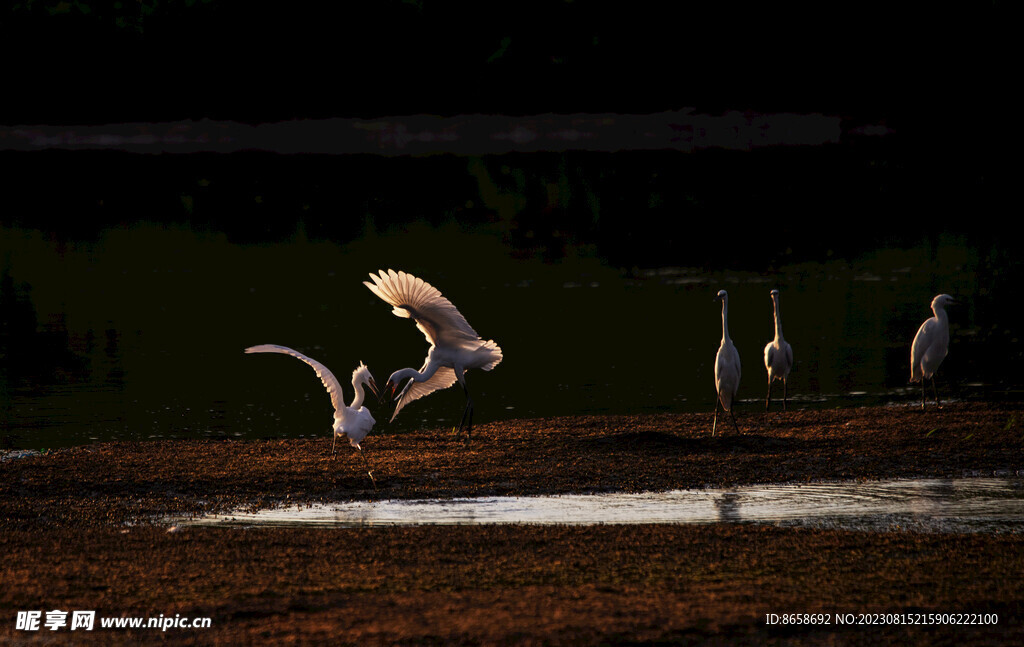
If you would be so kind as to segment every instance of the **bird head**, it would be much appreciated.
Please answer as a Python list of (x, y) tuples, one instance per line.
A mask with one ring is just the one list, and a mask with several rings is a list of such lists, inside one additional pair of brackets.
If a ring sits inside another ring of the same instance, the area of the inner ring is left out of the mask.
[(933, 309), (936, 307), (945, 307), (949, 305), (956, 305), (957, 303), (954, 298), (947, 294), (940, 294), (934, 298), (931, 305)]
[(372, 393), (379, 398), (379, 391), (374, 379), (368, 367), (361, 361), (359, 367), (353, 371), (353, 382), (360, 382), (366, 386), (368, 386)]
[(723, 289), (718, 292), (714, 300), (717, 301), (722, 301), (726, 299), (727, 298), (727, 294), (726, 290)]
[(380, 395), (381, 402), (386, 396), (393, 400), (397, 391), (399, 386), (408, 379), (418, 372), (410, 368), (405, 368), (392, 373)]
[(770, 297), (773, 299), (779, 296), (780, 292), (778, 289), (772, 289), (770, 293)]
[(397, 389), (398, 383), (400, 378), (397, 378), (398, 370), (389, 377), (389, 378), (385, 386), (379, 395), (379, 403), (386, 399), (393, 400)]

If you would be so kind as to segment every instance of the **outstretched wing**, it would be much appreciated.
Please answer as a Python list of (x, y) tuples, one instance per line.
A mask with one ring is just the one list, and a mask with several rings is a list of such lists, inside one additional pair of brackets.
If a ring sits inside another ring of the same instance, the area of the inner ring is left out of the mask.
[[(399, 396), (391, 421), (395, 419), (402, 408), (409, 403), (436, 391), (451, 387), (457, 380), (454, 369), (445, 367), (440, 367), (431, 378), (423, 382), (416, 382), (411, 380)], [(426, 370), (426, 364), (420, 371)]]
[(246, 348), (244, 353), (277, 353), (290, 355), (304, 362), (313, 368), (331, 397), (332, 403), (336, 411), (342, 411), (345, 406), (343, 399), (341, 384), (329, 369), (319, 362), (310, 358), (299, 352), (287, 347), (269, 344), (265, 344)]
[(374, 283), (363, 281), (365, 285), (375, 294), (393, 307), (393, 312), (396, 316), (413, 319), (418, 327), (432, 345), (450, 345), (456, 347), (479, 342), (480, 337), (453, 304), (449, 301), (435, 288), (421, 279), (403, 272), (388, 271), (380, 270), (379, 275), (368, 274)]

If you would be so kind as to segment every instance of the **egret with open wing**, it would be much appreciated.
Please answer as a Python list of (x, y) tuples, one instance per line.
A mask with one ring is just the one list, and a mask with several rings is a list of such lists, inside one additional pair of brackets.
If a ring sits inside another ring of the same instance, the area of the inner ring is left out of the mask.
[(459, 433), (464, 429), (470, 435), (472, 427), (473, 401), (465, 381), (465, 371), (477, 368), (490, 371), (502, 361), (502, 350), (493, 340), (484, 341), (468, 323), (458, 309), (435, 288), (421, 279), (401, 271), (381, 270), (378, 275), (370, 273), (371, 282), (363, 281), (372, 292), (393, 307), (393, 315), (412, 319), (431, 345), (421, 369), (406, 368), (395, 371), (390, 377), (383, 391), (393, 397), (401, 384), (408, 380), (398, 395), (395, 410), (391, 420), (409, 403), (436, 391), (447, 388), (458, 381), (466, 395), (466, 406), (458, 428)]
[(373, 427), (375, 421), (369, 411), (363, 405), (365, 395), (364, 386), (368, 386), (375, 395), (379, 392), (367, 365), (361, 363), (352, 373), (352, 383), (354, 390), (354, 399), (348, 407), (344, 404), (341, 384), (330, 370), (322, 364), (293, 349), (277, 345), (265, 344), (246, 348), (244, 353), (277, 353), (290, 355), (304, 362), (313, 368), (330, 395), (335, 410), (334, 417), (332, 451), (332, 460), (335, 454), (337, 437), (347, 437), (351, 445), (358, 450), (368, 470), (368, 474), (376, 487), (375, 479), (360, 444)]

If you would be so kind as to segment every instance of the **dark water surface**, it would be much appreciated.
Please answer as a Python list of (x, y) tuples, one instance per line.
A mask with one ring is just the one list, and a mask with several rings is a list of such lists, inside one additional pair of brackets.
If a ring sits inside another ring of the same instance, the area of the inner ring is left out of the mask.
[[(243, 355), (244, 347), (262, 342), (289, 345), (327, 364), (346, 384), (356, 363), (365, 360), (381, 384), (394, 369), (421, 364), (428, 345), (420, 333), (360, 284), (370, 269), (426, 266), (422, 258), (403, 264), (401, 254), (388, 254), (389, 237), (347, 246), (312, 241), (273, 245), (234, 245), (216, 237), (153, 226), (106, 233), (98, 242), (64, 249), (25, 230), (5, 230), (4, 242), (20, 239), (4, 252), (23, 281), (15, 312), (24, 338), (11, 347), (5, 389), (9, 429), (24, 447), (52, 447), (101, 440), (220, 436), (325, 436), (331, 427), (331, 402), (313, 371), (287, 357)], [(919, 393), (907, 385), (909, 344), (937, 289), (960, 296), (965, 305), (952, 311), (952, 349), (940, 372), (942, 396), (963, 398), (1010, 397), (1018, 392), (1017, 375), (1000, 371), (996, 357), (1020, 358), (1020, 340), (983, 310), (995, 295), (977, 299), (982, 290), (972, 272), (951, 272), (943, 278), (920, 268), (923, 251), (892, 252), (895, 267), (876, 257), (857, 268), (840, 262), (786, 267), (768, 277), (748, 272), (668, 268), (636, 272), (609, 268), (592, 259), (548, 263), (510, 258), (492, 239), (455, 232), (424, 230), (414, 236), (424, 247), (461, 240), (467, 248), (465, 270), (451, 268), (448, 260), (421, 276), (446, 293), (480, 334), (499, 342), (506, 358), (495, 371), (468, 376), (477, 404), (476, 421), (569, 414), (712, 410), (713, 364), (721, 334), (719, 306), (711, 300), (720, 287), (731, 292), (730, 331), (744, 362), (740, 413), (759, 410), (766, 390), (762, 348), (774, 335), (769, 289), (781, 288), (785, 337), (793, 344), (796, 363), (789, 386), (791, 405), (816, 407), (915, 401)], [(463, 394), (454, 388), (411, 404), (393, 424), (381, 426), (389, 414), (371, 404), (381, 432), (455, 423), (463, 408)], [(961, 248), (939, 248), (938, 257), (967, 255)]]
[[(823, 160), (782, 158), (784, 169), (762, 178), (777, 162), (743, 153), (727, 164), (716, 154), (556, 155), (374, 159), (280, 158), (158, 158), (81, 153), (69, 158), (22, 154), (5, 187), (13, 197), (0, 229), (0, 405), (5, 447), (47, 448), (114, 439), (328, 436), (332, 420), (330, 400), (311, 369), (290, 357), (243, 355), (246, 346), (268, 343), (290, 346), (325, 363), (346, 383), (359, 361), (366, 361), (380, 384), (396, 369), (421, 365), (428, 346), (421, 333), (361, 285), (368, 272), (391, 267), (415, 273), (442, 291), (485, 339), (497, 340), (506, 358), (492, 373), (469, 373), (478, 423), (513, 418), (575, 414), (713, 411), (713, 361), (721, 335), (720, 308), (712, 299), (722, 287), (730, 293), (730, 332), (743, 361), (739, 417), (761, 410), (766, 387), (763, 347), (774, 335), (770, 289), (781, 289), (785, 334), (796, 355), (789, 391), (793, 407), (823, 407), (913, 402), (920, 392), (907, 386), (910, 342), (934, 295), (946, 291), (963, 304), (950, 311), (952, 341), (939, 375), (942, 397), (1020, 399), (1022, 381), (1016, 368), (1024, 356), (1013, 306), (1020, 266), (1010, 241), (963, 231), (917, 233), (905, 222), (889, 234), (823, 229), (806, 191), (818, 191), (847, 222), (858, 208), (905, 202), (915, 183), (886, 198), (877, 185), (900, 176), (875, 177), (864, 158), (857, 178), (815, 170)], [(372, 404), (379, 434), (457, 423), (465, 401), (460, 389), (453, 388), (413, 403), (389, 426), (389, 412)], [(800, 217), (787, 223), (731, 224), (721, 215), (784, 202)], [(820, 173), (825, 188), (791, 187), (794, 170)], [(885, 212), (868, 220), (883, 232)], [(65, 226), (61, 218), (73, 210), (82, 216)], [(44, 170), (67, 182), (53, 186)], [(729, 189), (738, 177), (750, 187)], [(832, 166), (854, 165), (841, 156)]]

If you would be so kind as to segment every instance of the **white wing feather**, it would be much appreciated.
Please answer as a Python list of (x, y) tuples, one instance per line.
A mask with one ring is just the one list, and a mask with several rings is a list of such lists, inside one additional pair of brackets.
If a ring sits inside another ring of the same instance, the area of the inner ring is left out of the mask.
[(332, 403), (336, 411), (342, 411), (345, 407), (341, 385), (337, 379), (329, 369), (321, 363), (306, 356), (299, 352), (287, 347), (269, 344), (265, 344), (246, 348), (244, 353), (277, 353), (290, 355), (304, 362), (313, 368), (331, 397)]
[[(440, 367), (431, 378), (423, 382), (416, 382), (411, 380), (399, 396), (391, 421), (395, 419), (400, 411), (405, 405), (436, 391), (445, 389), (453, 385), (457, 380), (454, 369), (446, 367)], [(426, 364), (421, 371), (426, 370)]]
[(432, 345), (448, 345), (458, 347), (470, 346), (475, 349), (481, 341), (479, 336), (453, 304), (442, 296), (441, 292), (423, 280), (401, 271), (387, 270), (380, 270), (379, 275), (368, 274), (374, 283), (363, 281), (365, 285), (375, 294), (394, 308), (393, 312), (396, 316), (414, 319), (417, 326)]

